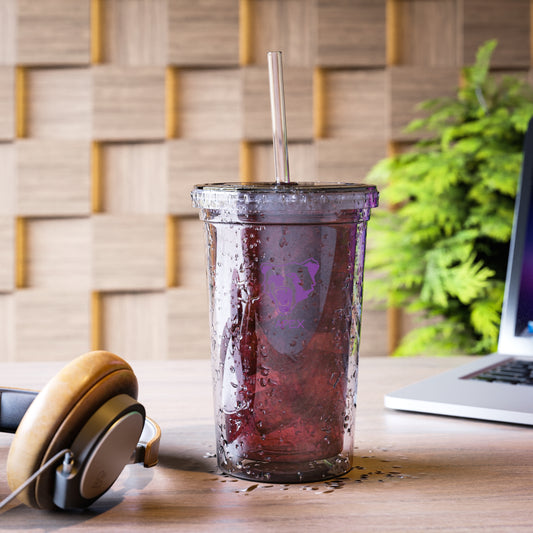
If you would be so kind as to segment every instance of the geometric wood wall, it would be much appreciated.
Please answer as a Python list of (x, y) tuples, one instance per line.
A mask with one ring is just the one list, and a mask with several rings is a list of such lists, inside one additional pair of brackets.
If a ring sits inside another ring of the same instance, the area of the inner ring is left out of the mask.
[[(363, 181), (369, 168), (398, 144), (414, 140), (401, 130), (414, 115), (413, 106), (420, 100), (449, 93), (457, 84), (461, 65), (472, 63), (477, 47), (488, 38), (500, 39), (493, 61), (496, 68), (530, 72), (530, 0), (38, 0), (0, 0), (0, 360), (65, 360), (93, 348), (106, 348), (131, 359), (209, 357), (209, 338), (202, 226), (188, 196), (193, 184), (212, 181), (271, 180), (273, 173), (266, 51), (283, 50), (291, 175), (293, 179)], [(396, 332), (397, 323), (367, 300), (364, 313), (362, 355), (385, 354), (388, 348), (385, 330)]]

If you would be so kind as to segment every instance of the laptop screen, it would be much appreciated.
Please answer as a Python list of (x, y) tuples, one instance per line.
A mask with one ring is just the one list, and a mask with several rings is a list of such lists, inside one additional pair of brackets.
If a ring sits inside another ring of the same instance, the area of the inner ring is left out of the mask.
[(502, 313), (498, 348), (499, 352), (508, 355), (533, 355), (533, 209), (532, 205), (533, 161), (533, 118), (529, 124), (524, 143), (524, 155), (516, 199), (513, 227), (510, 248), (503, 308)]
[(526, 229), (524, 240), (524, 249), (522, 263), (521, 275), (517, 305), (515, 335), (522, 336), (533, 337), (533, 209), (531, 209), (531, 199), (530, 197)]

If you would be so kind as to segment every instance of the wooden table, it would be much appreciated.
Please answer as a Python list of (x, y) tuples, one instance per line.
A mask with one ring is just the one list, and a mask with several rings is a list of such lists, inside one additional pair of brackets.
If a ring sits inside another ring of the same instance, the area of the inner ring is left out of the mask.
[[(95, 531), (102, 532), (163, 531), (305, 531), (351, 532), (444, 531), (533, 531), (533, 428), (384, 410), (383, 393), (464, 362), (465, 358), (415, 358), (411, 359), (367, 358), (361, 360), (357, 422), (357, 447), (353, 470), (340, 481), (288, 486), (257, 484), (220, 475), (215, 462), (209, 361), (132, 362), (140, 383), (140, 398), (151, 416), (160, 423), (163, 433), (159, 466), (148, 470), (136, 465), (128, 466), (108, 493), (83, 513), (51, 513), (30, 509), (13, 502), (0, 515), (0, 531)], [(46, 363), (0, 363), (1, 385), (38, 388), (63, 365)], [(0, 435), (0, 499), (8, 494), (5, 476), (5, 462), (12, 436)]]

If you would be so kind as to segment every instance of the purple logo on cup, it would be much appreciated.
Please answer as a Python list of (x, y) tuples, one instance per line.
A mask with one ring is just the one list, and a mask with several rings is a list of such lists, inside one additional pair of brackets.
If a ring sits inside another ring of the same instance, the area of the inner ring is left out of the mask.
[(264, 290), (273, 300), (277, 310), (283, 314), (289, 314), (297, 303), (308, 298), (314, 290), (316, 283), (316, 275), (320, 267), (319, 262), (312, 258), (310, 258), (305, 261), (300, 263), (293, 262), (279, 265), (263, 264), (261, 270), (264, 276)]

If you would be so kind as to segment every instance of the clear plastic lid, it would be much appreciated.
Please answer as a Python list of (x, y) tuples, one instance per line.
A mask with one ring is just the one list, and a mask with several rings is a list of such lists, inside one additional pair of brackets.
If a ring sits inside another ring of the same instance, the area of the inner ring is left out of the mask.
[(341, 223), (350, 221), (367, 220), (370, 214), (370, 208), (377, 207), (379, 194), (375, 186), (355, 183), (330, 183), (292, 182), (290, 183), (220, 183), (197, 185), (191, 193), (193, 206), (201, 209), (201, 219), (209, 221), (227, 223), (235, 222), (260, 223), (303, 223), (316, 222)]

